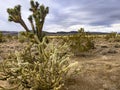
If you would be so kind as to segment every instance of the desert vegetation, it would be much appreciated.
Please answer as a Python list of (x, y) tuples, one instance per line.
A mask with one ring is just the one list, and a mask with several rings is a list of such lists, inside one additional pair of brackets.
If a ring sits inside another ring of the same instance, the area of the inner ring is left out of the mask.
[[(32, 40), (26, 36), (22, 33), (24, 37), (25, 37), (24, 42), (20, 43), (19, 38), (13, 38), (16, 36), (9, 36), (13, 39), (11, 41), (7, 40), (8, 36), (2, 35), (6, 40), (5, 41), (0, 43), (0, 57), (1, 61), (0, 68), (1, 66), (0, 73), (0, 82), (1, 90), (9, 89), (14, 90), (19, 89), (19, 90), (23, 89), (28, 90), (30, 89), (35, 90), (62, 90), (97, 90), (102, 89), (115, 90), (119, 90), (119, 70), (120, 66), (119, 59), (119, 55), (120, 45), (118, 41), (116, 41), (116, 38), (119, 39), (119, 33), (118, 36), (114, 38), (111, 37), (111, 41), (106, 39), (103, 35), (99, 35), (99, 37), (93, 38), (94, 35), (87, 35), (86, 37), (90, 39), (91, 43), (93, 43), (92, 47), (88, 50), (88, 49), (83, 51), (79, 50), (77, 51), (77, 55), (75, 54), (76, 50), (76, 49), (71, 50), (71, 45), (70, 41), (75, 44), (77, 42), (73, 40), (75, 39), (70, 39), (68, 43), (68, 39), (75, 35), (81, 35), (79, 31), (78, 34), (74, 34), (69, 36), (55, 36), (51, 38), (51, 36), (46, 36), (44, 37), (42, 42), (40, 42), (38, 38), (34, 38), (34, 40)], [(81, 47), (81, 43), (80, 46), (76, 46), (77, 48)], [(79, 39), (82, 38), (83, 40), (83, 37), (79, 37)], [(49, 40), (49, 43), (45, 41)]]
[(66, 43), (67, 41), (70, 49), (70, 52), (71, 50), (74, 54), (75, 55), (79, 55), (79, 53), (89, 51), (90, 49), (94, 49), (94, 45), (92, 37), (89, 37), (87, 33), (85, 32), (83, 28), (81, 28), (79, 29), (77, 34), (69, 35), (66, 40)]
[(4, 40), (4, 38), (2, 32), (0, 32), (0, 42), (3, 42)]
[[(11, 88), (6, 88), (2, 86), (0, 87), (3, 89), (10, 89), (15, 90), (17, 89), (22, 90), (26, 89), (39, 90), (57, 90), (61, 89), (64, 85), (64, 83), (68, 73), (70, 74), (69, 72), (70, 68), (76, 65), (78, 63), (71, 63), (68, 61), (69, 57), (69, 55), (67, 51), (65, 51), (65, 50), (67, 47), (67, 45), (66, 44), (59, 46), (58, 47), (53, 44), (54, 45), (49, 45), (48, 41), (47, 39), (42, 32), (42, 28), (44, 23), (45, 17), (47, 15), (48, 11), (48, 7), (44, 8), (46, 7), (43, 5), (39, 5), (39, 3), (31, 0), (30, 2), (31, 6), (30, 11), (34, 12), (33, 13), (33, 14), (29, 16), (28, 20), (30, 21), (32, 29), (32, 32), (29, 30), (27, 26), (23, 20), (21, 16), (21, 7), (20, 5), (16, 6), (13, 8), (7, 9), (7, 11), (9, 15), (9, 21), (13, 21), (13, 22), (21, 24), (26, 31), (27, 32), (23, 32), (19, 33), (18, 38), (19, 42), (23, 43), (26, 42), (27, 44), (21, 52), (15, 51), (15, 53), (10, 55), (6, 60), (3, 60), (2, 65), (2, 70), (3, 74), (2, 75), (1, 80), (8, 80), (6, 81), (10, 84), (14, 84), (12, 88), (12, 85)], [(33, 20), (35, 21), (35, 25), (34, 27)], [(62, 52), (62, 50), (63, 48), (64, 50), (64, 52)], [(1, 40), (2, 38), (2, 33), (1, 35)], [(36, 25), (36, 29), (35, 27)]]
[(30, 0), (30, 10), (32, 14), (28, 17), (32, 30), (29, 29), (27, 25), (24, 21), (21, 15), (21, 7), (22, 6), (18, 5), (13, 8), (8, 8), (7, 11), (10, 18), (7, 20), (20, 24), (26, 31), (20, 32), (16, 35), (4, 34), (0, 31), (0, 90), (120, 90), (120, 64), (119, 60), (120, 48), (120, 37), (119, 33), (113, 32), (106, 34), (92, 34), (85, 32), (84, 28), (80, 28), (77, 33), (68, 35), (58, 35), (52, 36), (46, 35), (43, 31), (43, 27), (46, 17), (49, 12), (49, 8), (44, 6), (33, 0)]

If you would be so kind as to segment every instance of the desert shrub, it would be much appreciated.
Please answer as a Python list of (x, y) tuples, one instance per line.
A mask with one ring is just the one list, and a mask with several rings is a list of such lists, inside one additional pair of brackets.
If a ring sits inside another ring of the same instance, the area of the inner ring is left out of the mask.
[(5, 41), (9, 42), (9, 41), (13, 40), (13, 35), (9, 34), (8, 34), (4, 35), (4, 37)]
[(22, 43), (32, 41), (34, 41), (34, 34), (30, 32), (19, 32), (18, 35), (18, 41)]
[[(37, 43), (37, 40), (36, 42), (35, 37), (36, 35), (31, 32), (19, 32), (18, 35), (18, 41), (22, 43), (27, 42)], [(45, 38), (47, 44), (48, 42), (49, 44), (49, 41), (47, 37), (46, 38), (45, 35), (46, 34), (41, 34), (44, 35), (43, 38), (44, 36), (46, 39)]]
[(67, 37), (66, 36), (66, 40), (64, 37), (64, 41), (68, 43), (70, 50), (71, 51), (76, 55), (80, 53), (80, 52), (84, 52), (94, 48), (93, 38), (88, 36), (88, 34), (84, 32), (83, 28), (82, 30), (78, 30), (80, 31), (76, 34), (70, 35)]
[(105, 36), (106, 37), (104, 38), (110, 42), (120, 42), (120, 37), (118, 33), (116, 32), (112, 32), (108, 34)]
[(113, 41), (116, 42), (120, 42), (120, 36), (118, 34), (114, 39)]
[(18, 40), (18, 35), (15, 35), (13, 36), (12, 37), (13, 40)]
[(0, 32), (0, 42), (3, 42), (4, 40), (4, 38), (2, 32)]
[(8, 34), (6, 36), (7, 39), (12, 39), (12, 35)]
[[(66, 44), (62, 45), (63, 46), (54, 47), (54, 45), (50, 45), (46, 43), (45, 44), (45, 40), (42, 40), (44, 41), (38, 44), (29, 44), (24, 50), (20, 52), (16, 52), (15, 55), (8, 59), (4, 61), (3, 62), (3, 69), (4, 73), (3, 75), (4, 77), (2, 79), (4, 78), (12, 84), (17, 84), (16, 87), (12, 88), (12, 90), (16, 90), (16, 88), (20, 90), (26, 89), (33, 90), (57, 90), (61, 89), (64, 84), (65, 81), (68, 73), (69, 73), (70, 68), (74, 65), (76, 65), (76, 63), (69, 64), (69, 54), (64, 50), (67, 48)], [(5, 88), (3, 87), (2, 87), (3, 89)]]
[(105, 37), (106, 40), (108, 40), (112, 38), (116, 38), (117, 36), (117, 32), (110, 32), (112, 33), (108, 33)]
[(18, 41), (22, 43), (26, 41), (26, 36), (25, 38), (24, 32), (19, 32), (18, 35)]

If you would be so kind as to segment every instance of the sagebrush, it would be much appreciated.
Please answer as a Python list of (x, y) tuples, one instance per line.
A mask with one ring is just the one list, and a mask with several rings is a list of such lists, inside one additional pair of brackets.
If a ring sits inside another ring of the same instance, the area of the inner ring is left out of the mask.
[(85, 52), (91, 49), (94, 49), (94, 45), (93, 38), (85, 32), (83, 28), (79, 30), (78, 29), (78, 33), (70, 35), (69, 34), (66, 38), (62, 38), (64, 39), (63, 42), (67, 42), (68, 46), (69, 46), (70, 50), (71, 51), (76, 55), (77, 55), (82, 52)]

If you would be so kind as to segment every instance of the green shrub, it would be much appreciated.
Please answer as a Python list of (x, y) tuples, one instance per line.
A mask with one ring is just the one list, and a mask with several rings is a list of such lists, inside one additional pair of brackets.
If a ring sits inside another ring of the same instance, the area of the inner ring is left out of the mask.
[(3, 35), (1, 31), (0, 34), (0, 42), (1, 42), (5, 41), (3, 39)]
[(12, 37), (13, 40), (18, 40), (18, 35), (15, 35), (13, 36)]
[[(36, 44), (31, 44), (27, 46), (24, 50), (20, 52), (16, 52), (14, 56), (13, 56), (7, 60), (3, 61), (3, 64), (4, 78), (12, 84), (16, 84), (17, 83), (16, 87), (13, 89), (12, 87), (12, 90), (16, 90), (16, 88), (20, 90), (26, 89), (33, 90), (57, 90), (61, 89), (64, 84), (65, 81), (68, 73), (70, 69), (73, 65), (76, 65), (76, 63), (69, 64), (69, 54), (64, 50), (67, 48), (66, 44), (62, 45), (63, 46), (54, 47), (54, 45), (50, 45), (46, 43), (45, 42), (45, 38), (42, 43)], [(4, 89), (3, 86), (2, 88)]]
[(8, 34), (4, 35), (4, 37), (5, 41), (9, 42), (13, 40), (13, 36), (15, 36), (11, 34)]
[(105, 37), (106, 40), (108, 40), (112, 38), (116, 38), (117, 36), (117, 32), (110, 32), (112, 33), (108, 33)]
[(30, 32), (19, 32), (18, 35), (18, 41), (22, 43), (32, 41), (34, 41), (34, 34)]
[(7, 39), (12, 39), (12, 35), (10, 34), (6, 34), (8, 35), (5, 35)]
[(22, 43), (24, 43), (26, 40), (26, 38), (24, 34), (26, 32), (19, 32), (18, 35), (18, 41)]
[(84, 32), (84, 29), (83, 29), (79, 30), (79, 32), (77, 34), (69, 35), (66, 40), (67, 44), (68, 43), (70, 50), (71, 51), (76, 55), (80, 53), (80, 52), (84, 52), (94, 48), (93, 38), (88, 36), (88, 34)]

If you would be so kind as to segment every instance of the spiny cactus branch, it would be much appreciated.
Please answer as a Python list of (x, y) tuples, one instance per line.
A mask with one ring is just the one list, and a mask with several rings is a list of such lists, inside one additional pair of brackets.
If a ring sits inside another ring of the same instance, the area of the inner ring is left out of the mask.
[(31, 32), (30, 31), (24, 21), (21, 19), (20, 23), (24, 28), (27, 32)]
[(32, 15), (35, 22), (36, 28), (36, 33), (38, 37), (40, 40), (41, 42), (43, 37), (41, 36), (43, 36), (42, 33), (42, 29), (44, 24), (45, 18), (49, 11), (49, 8), (44, 6), (45, 5), (39, 5), (39, 3), (37, 2), (33, 2), (35, 1), (31, 0), (30, 5), (31, 3), (31, 7), (30, 10), (33, 14)]
[(31, 25), (32, 29), (35, 35), (35, 32), (36, 34), (35, 27), (33, 22), (33, 18), (31, 14), (28, 18), (29, 21)]
[(21, 24), (28, 33), (29, 31), (29, 30), (27, 26), (23, 20), (21, 16), (21, 7), (22, 6), (18, 5), (13, 8), (8, 8), (7, 11), (9, 15), (9, 19), (7, 20), (12, 21), (13, 21), (13, 22)]
[[(49, 8), (44, 6), (45, 5), (40, 5), (39, 3), (34, 1), (35, 0), (31, 0), (30, 3), (31, 6), (29, 10), (32, 12), (32, 15), (29, 16), (28, 19), (32, 28), (32, 30), (35, 36), (36, 34), (40, 42), (42, 42), (42, 40), (44, 36), (42, 32), (43, 27), (45, 20), (46, 15), (49, 13)], [(21, 24), (28, 33), (30, 31), (24, 21), (21, 16), (21, 7), (22, 6), (18, 5), (13, 8), (11, 8), (7, 9), (7, 11), (9, 15), (9, 21), (13, 21), (13, 22)]]

